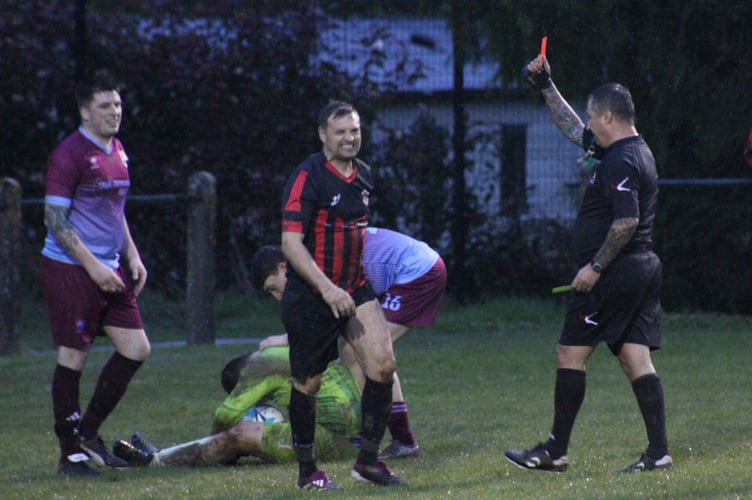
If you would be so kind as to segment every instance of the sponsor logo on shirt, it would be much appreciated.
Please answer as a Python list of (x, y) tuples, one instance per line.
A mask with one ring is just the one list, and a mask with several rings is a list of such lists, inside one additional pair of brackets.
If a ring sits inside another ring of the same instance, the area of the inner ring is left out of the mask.
[(130, 185), (130, 181), (128, 179), (122, 180), (115, 180), (110, 177), (106, 179), (96, 179), (94, 186), (94, 190), (97, 197), (104, 198), (110, 195), (115, 189), (121, 195), (125, 194)]

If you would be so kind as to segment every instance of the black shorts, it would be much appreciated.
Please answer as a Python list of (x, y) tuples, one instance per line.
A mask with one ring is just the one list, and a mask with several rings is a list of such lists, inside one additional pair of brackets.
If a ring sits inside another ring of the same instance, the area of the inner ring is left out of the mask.
[(652, 350), (659, 349), (661, 340), (660, 323), (660, 297), (662, 265), (658, 257), (652, 252), (619, 255), (603, 272), (600, 279), (589, 294), (575, 293), (570, 294), (565, 321), (559, 341), (560, 345), (577, 346), (594, 346), (605, 341), (614, 355), (618, 355), (624, 343), (633, 343), (647, 346)]
[[(282, 300), (282, 320), (288, 335), (290, 364), (292, 377), (296, 380), (303, 381), (309, 377), (323, 373), (329, 363), (338, 357), (338, 344), (339, 336), (344, 334), (346, 324), (352, 318), (348, 317), (335, 318), (330, 307), (319, 294), (313, 294), (308, 286), (295, 285), (288, 281)], [(369, 282), (355, 290), (351, 295), (357, 307), (371, 300), (375, 300), (376, 296)]]

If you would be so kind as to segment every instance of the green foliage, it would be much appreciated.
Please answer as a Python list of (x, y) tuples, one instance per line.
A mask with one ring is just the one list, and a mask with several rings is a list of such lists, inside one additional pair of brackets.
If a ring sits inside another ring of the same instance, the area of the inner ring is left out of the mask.
[(465, 277), (470, 298), (483, 299), (498, 294), (506, 296), (520, 295), (541, 297), (550, 294), (551, 287), (570, 283), (575, 273), (569, 258), (568, 243), (568, 230), (555, 220), (547, 219), (522, 221), (490, 217), (470, 233), (467, 265), (469, 269), (478, 270)]
[[(443, 306), (434, 329), (417, 329), (397, 344), (398, 363), (413, 426), (422, 448), (419, 458), (389, 463), (409, 484), (408, 488), (387, 489), (356, 483), (349, 478), (349, 461), (320, 464), (346, 488), (345, 497), (434, 499), (439, 498), (745, 498), (752, 495), (752, 480), (749, 476), (749, 450), (752, 445), (747, 417), (752, 411), (746, 380), (752, 378), (752, 365), (748, 364), (751, 319), (717, 314), (667, 315), (664, 322), (664, 349), (652, 354), (666, 393), (669, 441), (675, 469), (656, 473), (616, 474), (615, 469), (636, 459), (645, 449), (645, 431), (634, 397), (616, 359), (602, 346), (588, 363), (588, 392), (572, 436), (569, 471), (560, 475), (520, 471), (500, 457), (505, 448), (532, 446), (550, 430), (555, 366), (554, 348), (564, 308), (560, 302), (512, 299), (459, 308), (449, 302)], [(49, 379), (55, 360), (54, 352), (25, 352), (21, 355), (0, 358), (3, 382), (0, 386), (0, 426), (6, 446), (0, 447), (0, 463), (4, 464), (0, 487), (4, 499), (81, 498), (103, 499), (246, 498), (307, 498), (311, 493), (295, 491), (296, 466), (292, 464), (197, 468), (156, 468), (107, 473), (91, 480), (67, 480), (55, 474), (57, 447), (51, 423)], [(207, 435), (213, 412), (224, 396), (219, 384), (219, 371), (227, 360), (255, 347), (251, 344), (190, 347), (157, 346), (136, 375), (126, 395), (101, 430), (107, 442), (139, 432), (163, 447)], [(229, 305), (218, 301), (229, 330), (241, 331), (261, 317), (242, 313), (245, 308), (264, 313), (255, 300), (234, 298)], [(83, 375), (81, 394), (86, 401), (109, 352), (94, 351)], [(43, 333), (24, 328), (26, 337)]]
[(377, 192), (373, 213), (373, 224), (398, 228), (436, 248), (447, 238), (447, 229), (452, 222), (450, 201), (452, 166), (449, 160), (449, 131), (437, 124), (435, 118), (424, 110), (407, 130), (387, 130), (387, 137), (380, 143), (381, 147), (374, 151), (373, 164), (379, 166), (375, 170), (375, 180)]
[(73, 19), (72, 2), (54, 1), (45, 2), (43, 9), (31, 2), (9, 0), (3, 4), (3, 14), (0, 18), (0, 54), (0, 72), (4, 75), (0, 84), (0, 119), (5, 124), (0, 130), (0, 142), (3, 146), (3, 153), (0, 157), (0, 173), (19, 179), (24, 189), (24, 196), (39, 196), (43, 195), (42, 178), (48, 146), (62, 138), (64, 131), (74, 130), (79, 121), (73, 117), (75, 102), (70, 81), (74, 68), (70, 50), (73, 40), (69, 38), (72, 26), (62, 20)]
[(752, 218), (752, 209), (748, 200), (748, 185), (734, 188), (665, 187), (661, 191), (657, 222), (659, 229), (656, 234), (656, 250), (664, 260), (663, 306), (670, 310), (708, 310), (749, 315), (752, 302), (752, 269), (749, 264), (752, 260), (752, 229), (749, 222)]

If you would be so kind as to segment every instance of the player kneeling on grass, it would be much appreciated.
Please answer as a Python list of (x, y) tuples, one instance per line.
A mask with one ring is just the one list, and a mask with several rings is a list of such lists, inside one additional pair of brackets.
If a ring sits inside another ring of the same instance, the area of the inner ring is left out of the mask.
[[(119, 440), (113, 447), (113, 452), (134, 466), (212, 466), (233, 464), (246, 457), (254, 457), (266, 463), (295, 462), (291, 429), (286, 413), (292, 387), (288, 356), (290, 350), (285, 347), (272, 347), (233, 359), (222, 370), (222, 386), (230, 394), (215, 411), (213, 435), (159, 450), (137, 433), (129, 441)], [(315, 446), (317, 456), (325, 460), (335, 460), (357, 456), (357, 441), (359, 430), (361, 392), (351, 371), (357, 371), (361, 368), (354, 360), (334, 361), (329, 364), (322, 377), (322, 385), (316, 400), (318, 418), (316, 431)], [(249, 413), (257, 410), (260, 405), (268, 405), (282, 412), (283, 420), (260, 422), (258, 417), (247, 420)]]

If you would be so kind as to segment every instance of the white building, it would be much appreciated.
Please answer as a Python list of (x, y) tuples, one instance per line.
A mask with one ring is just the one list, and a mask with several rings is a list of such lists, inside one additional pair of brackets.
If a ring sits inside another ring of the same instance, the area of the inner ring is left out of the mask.
[[(494, 185), (496, 194), (487, 208), (487, 214), (500, 213), (502, 172), (505, 163), (499, 155), (503, 136), (524, 141), (524, 171), (513, 176), (524, 174), (524, 188), (527, 193), (527, 206), (522, 215), (531, 218), (552, 218), (565, 222), (574, 219), (581, 173), (576, 160), (582, 153), (578, 147), (565, 139), (550, 119), (549, 110), (541, 100), (530, 99), (529, 94), (518, 92), (521, 97), (502, 97), (501, 86), (497, 77), (498, 63), (487, 61), (467, 63), (464, 71), (467, 123), (468, 130), (491, 132), (497, 141), (471, 153), (474, 164), (468, 165), (466, 180), (468, 188), (480, 191)], [(427, 110), (439, 125), (451, 131), (453, 127), (453, 74), (452, 35), (445, 19), (381, 18), (369, 19), (351, 18), (346, 20), (335, 20), (322, 37), (327, 49), (322, 57), (338, 65), (344, 65), (350, 73), (369, 71), (369, 77), (386, 87), (390, 86), (396, 97), (391, 103), (383, 106), (379, 116), (381, 124), (390, 128), (408, 128), (422, 112)], [(395, 80), (397, 64), (423, 76), (412, 80)], [(531, 42), (531, 57), (535, 55), (536, 44)], [(374, 129), (373, 138), (378, 139), (379, 131)], [(489, 163), (496, 166), (491, 170), (484, 165)]]

